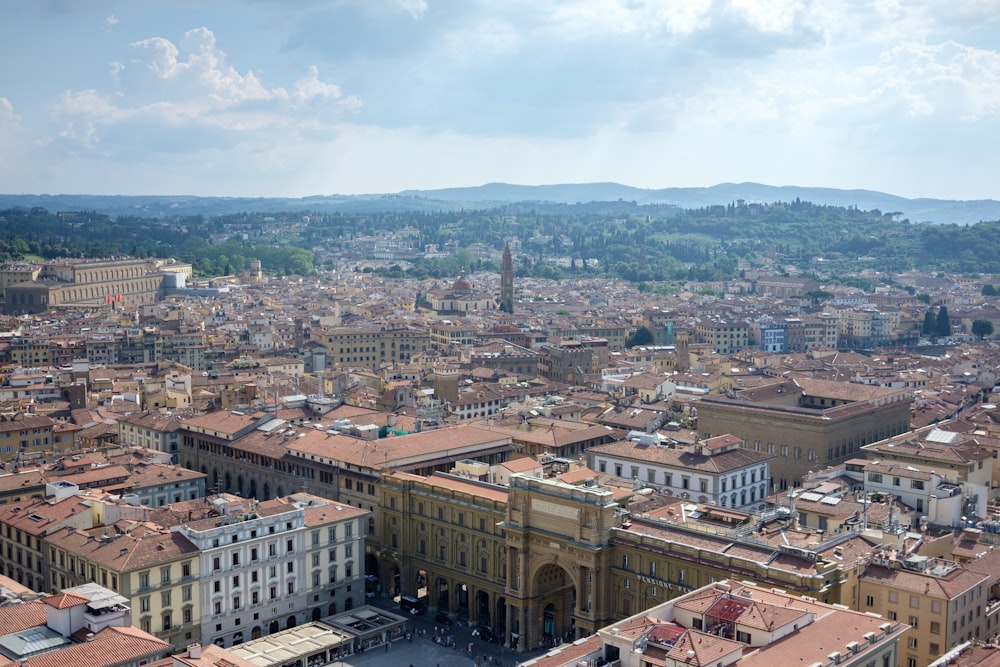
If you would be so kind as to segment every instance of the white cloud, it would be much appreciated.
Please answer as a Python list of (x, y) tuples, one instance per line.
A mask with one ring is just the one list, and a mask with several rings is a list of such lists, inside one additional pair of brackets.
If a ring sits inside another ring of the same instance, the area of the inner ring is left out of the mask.
[(112, 30), (116, 26), (121, 22), (113, 13), (105, 18), (102, 27), (103, 30), (108, 31)]
[[(195, 151), (203, 142), (226, 142), (224, 137), (208, 137), (198, 128), (209, 128), (238, 134), (287, 131), (294, 132), (299, 128), (323, 129), (339, 113), (360, 109), (361, 101), (356, 95), (345, 96), (338, 85), (321, 80), (318, 67), (311, 65), (289, 90), (282, 86), (265, 84), (253, 70), (241, 72), (229, 63), (211, 30), (204, 27), (187, 31), (178, 45), (163, 37), (149, 38), (131, 43), (135, 56), (127, 64), (117, 61), (111, 62), (110, 71), (115, 90), (109, 93), (91, 89), (65, 92), (54, 107), (55, 116), (60, 122), (59, 139), (87, 148), (97, 148), (104, 142), (119, 142), (118, 146), (104, 146), (106, 150), (125, 151), (134, 143), (171, 151)], [(170, 138), (157, 142), (152, 138), (157, 132)], [(190, 136), (177, 135), (176, 130), (188, 128)], [(322, 102), (319, 115), (314, 105)]]
[(295, 84), (293, 96), (297, 101), (307, 101), (318, 97), (323, 98), (338, 99), (342, 96), (340, 89), (337, 85), (320, 81), (318, 75), (318, 69), (315, 65), (311, 65), (308, 69), (307, 74), (299, 79)]
[(214, 32), (204, 27), (186, 32), (181, 43), (184, 53), (182, 57), (180, 49), (167, 39), (159, 37), (139, 41), (132, 44), (134, 48), (148, 50), (152, 56), (146, 63), (147, 67), (162, 79), (186, 79), (186, 84), (206, 94), (216, 108), (223, 108), (254, 100), (270, 100), (287, 96), (282, 88), (266, 88), (252, 70), (243, 75), (226, 63), (226, 55), (217, 47)]
[(428, 6), (426, 0), (395, 0), (396, 4), (405, 12), (415, 19), (421, 18), (427, 10)]

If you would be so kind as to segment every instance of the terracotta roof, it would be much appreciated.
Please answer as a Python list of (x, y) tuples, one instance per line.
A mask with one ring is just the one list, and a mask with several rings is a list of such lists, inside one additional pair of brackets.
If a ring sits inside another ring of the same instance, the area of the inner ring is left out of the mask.
[[(138, 662), (139, 659), (149, 657), (158, 658), (168, 650), (170, 645), (150, 634), (132, 627), (110, 627), (97, 632), (91, 641), (69, 645), (62, 649), (31, 656), (30, 663), (31, 667), (64, 667), (68, 665), (77, 665), (89, 667), (98, 667), (103, 665)], [(20, 660), (0, 662), (0, 667), (20, 667)]]
[(0, 626), (4, 633), (12, 633), (47, 624), (47, 611), (46, 606), (40, 599), (22, 604), (0, 606)]
[(65, 609), (81, 605), (85, 605), (90, 601), (86, 598), (72, 593), (61, 593), (48, 596), (42, 599), (43, 603), (56, 609)]
[(648, 462), (676, 468), (702, 471), (717, 474), (722, 474), (745, 467), (756, 465), (775, 458), (775, 455), (742, 448), (735, 448), (709, 456), (699, 453), (690, 453), (686, 447), (675, 448), (652, 445), (642, 445), (626, 440), (590, 447), (587, 452), (594, 455), (599, 454), (623, 459)]

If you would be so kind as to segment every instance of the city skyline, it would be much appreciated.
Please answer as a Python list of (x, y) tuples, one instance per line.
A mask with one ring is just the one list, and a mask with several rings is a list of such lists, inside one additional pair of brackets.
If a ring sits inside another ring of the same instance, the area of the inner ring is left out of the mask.
[(856, 3), (833, 7), (817, 2), (528, 2), (492, 3), (397, 0), (296, 3), (294, 12), (271, 0), (127, 3), (1, 0), (5, 18), (0, 31), (9, 55), (0, 64), (0, 177), (8, 193), (179, 194), (238, 196), (290, 196), (390, 192), (503, 182), (529, 184), (613, 181), (646, 189), (742, 182), (878, 190), (902, 196), (956, 199), (998, 198), (993, 176), (1000, 164), (992, 138), (1000, 136), (1000, 53), (993, 38), (1000, 15), (994, 3)]

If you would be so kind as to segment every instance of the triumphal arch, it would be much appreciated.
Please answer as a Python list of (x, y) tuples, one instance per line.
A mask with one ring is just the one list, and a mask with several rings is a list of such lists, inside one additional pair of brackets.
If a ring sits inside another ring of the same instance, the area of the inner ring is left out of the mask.
[(620, 524), (619, 508), (612, 491), (586, 480), (580, 485), (516, 474), (511, 477), (506, 517), (503, 523), (506, 538), (508, 573), (505, 590), (507, 639), (512, 647), (528, 650), (590, 635), (611, 621), (611, 599), (609, 590), (611, 559), (609, 532)]

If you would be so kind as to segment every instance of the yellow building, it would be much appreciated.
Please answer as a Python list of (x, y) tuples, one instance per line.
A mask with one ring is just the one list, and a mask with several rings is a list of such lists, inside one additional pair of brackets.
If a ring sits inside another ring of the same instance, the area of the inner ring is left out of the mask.
[(789, 514), (751, 515), (732, 509), (680, 501), (651, 510), (635, 507), (627, 518), (623, 510), (633, 491), (596, 484), (593, 471), (578, 471), (561, 479), (512, 474), (507, 488), (440, 472), (427, 477), (403, 473), (386, 473), (379, 487), (379, 557), (384, 586), (393, 593), (420, 599), (429, 607), (494, 629), (507, 646), (521, 651), (585, 636), (608, 624), (701, 587), (733, 576), (827, 603), (857, 607), (858, 578), (872, 545), (857, 533), (845, 533), (822, 540), (811, 530), (799, 530)]
[(480, 625), (493, 627), (501, 636), (506, 628), (507, 606), (504, 590), (507, 574), (507, 555), (503, 530), (499, 524), (505, 519), (508, 492), (503, 487), (440, 473), (425, 477), (404, 473), (388, 473), (379, 486), (381, 550), (378, 556), (383, 563), (388, 589), (393, 594), (424, 598), (429, 606), (443, 612), (471, 619)]
[(328, 364), (332, 366), (352, 366), (368, 368), (377, 368), (383, 365), (409, 362), (414, 356), (422, 353), (430, 347), (430, 334), (424, 330), (401, 327), (381, 327), (364, 328), (342, 327), (312, 329), (311, 338), (325, 347)]
[(999, 579), (1000, 553), (993, 552), (973, 563), (965, 564), (913, 555), (907, 556), (894, 550), (882, 549), (874, 554), (859, 583), (859, 611), (879, 614), (891, 621), (905, 622), (914, 629), (901, 641), (899, 667), (923, 667), (961, 643), (978, 639), (985, 640), (998, 632), (1000, 605), (989, 603), (996, 596), (991, 592)]
[(150, 528), (150, 524), (123, 521), (86, 530), (70, 528), (43, 537), (44, 549), (48, 559), (49, 588), (52, 592), (95, 581), (129, 599), (134, 625), (172, 644), (174, 651), (178, 651), (201, 638), (198, 580), (200, 575), (198, 548), (179, 533), (163, 529)]

